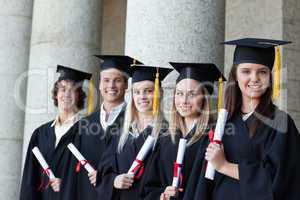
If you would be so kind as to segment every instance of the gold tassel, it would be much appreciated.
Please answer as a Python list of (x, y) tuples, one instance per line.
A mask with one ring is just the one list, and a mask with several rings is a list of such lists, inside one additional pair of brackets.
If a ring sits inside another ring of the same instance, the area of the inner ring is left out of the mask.
[(93, 112), (94, 106), (94, 82), (92, 78), (89, 82), (88, 96), (87, 99), (87, 115), (89, 115)]
[(223, 81), (222, 77), (220, 77), (218, 83), (218, 106), (217, 104), (218, 112), (219, 112), (222, 107), (223, 92)]
[(157, 69), (155, 81), (154, 91), (153, 104), (153, 114), (155, 117), (158, 113), (159, 107), (159, 71), (157, 67)]
[(280, 51), (279, 47), (275, 47), (275, 64), (274, 75), (273, 92), (273, 100), (276, 101), (280, 96), (280, 87), (281, 71), (281, 58)]

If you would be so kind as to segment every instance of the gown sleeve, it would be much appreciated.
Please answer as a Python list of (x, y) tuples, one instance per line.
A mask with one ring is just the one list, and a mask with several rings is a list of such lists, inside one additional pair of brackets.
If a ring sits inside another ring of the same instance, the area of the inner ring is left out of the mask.
[(101, 158), (97, 168), (98, 173), (97, 176), (97, 187), (96, 185), (97, 196), (102, 200), (110, 200), (113, 198), (114, 190), (114, 180), (118, 174), (117, 171), (116, 149), (117, 147), (117, 138), (112, 138), (112, 139), (109, 146), (105, 152), (103, 153), (102, 158)]
[(143, 187), (141, 190), (141, 195), (142, 199), (147, 200), (154, 200), (159, 199), (160, 195), (164, 192), (164, 189), (162, 184), (160, 180), (161, 179), (160, 175), (161, 175), (159, 168), (158, 163), (160, 163), (160, 146), (159, 141), (156, 145), (155, 149), (149, 159), (149, 163), (147, 165), (146, 170), (144, 176), (143, 185), (142, 183)]
[[(270, 138), (268, 138), (265, 144), (269, 147), (262, 154), (262, 159), (257, 159), (257, 158), (251, 148), (246, 155), (240, 159), (238, 164), (239, 168), (240, 186), (240, 190), (243, 200), (250, 200), (255, 199), (260, 200), (275, 200), (286, 199), (293, 200), (300, 199), (300, 190), (297, 188), (300, 183), (300, 161), (299, 157), (300, 147), (300, 138), (299, 133), (292, 119), (287, 115), (287, 124), (282, 120), (276, 123), (281, 123), (280, 128), (273, 129), (274, 133)], [(286, 125), (286, 127), (281, 127)]]
[(40, 176), (40, 168), (39, 164), (31, 150), (38, 144), (38, 139), (37, 135), (39, 130), (35, 130), (31, 137), (27, 151), (23, 174), (21, 186), (20, 196), (20, 200), (26, 200), (30, 199), (33, 200), (37, 200), (41, 199), (41, 192), (38, 191), (38, 188), (41, 181)]

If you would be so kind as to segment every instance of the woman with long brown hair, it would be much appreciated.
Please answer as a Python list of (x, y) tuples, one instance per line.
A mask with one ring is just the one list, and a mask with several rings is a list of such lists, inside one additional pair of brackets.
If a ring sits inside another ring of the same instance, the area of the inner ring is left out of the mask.
[[(258, 199), (271, 200), (287, 199), (292, 200), (300, 199), (300, 192), (298, 188), (300, 180), (300, 160), (298, 155), (300, 151), (300, 138), (299, 133), (292, 118), (286, 113), (280, 110), (273, 104), (272, 97), (272, 70), (276, 55), (274, 46), (286, 44), (288, 42), (262, 39), (248, 38), (245, 39), (226, 42), (224, 44), (233, 45), (237, 45), (234, 54), (233, 66), (229, 75), (225, 97), (225, 108), (229, 113), (222, 144), (211, 143), (207, 148), (205, 158), (213, 165), (217, 172), (213, 182), (204, 179), (203, 174), (205, 173), (198, 174), (199, 180), (195, 190), (195, 194), (194, 199), (210, 199), (219, 200), (223, 199), (242, 200), (254, 200)], [(194, 191), (190, 187), (189, 191)]]
[[(213, 90), (213, 83), (211, 82), (218, 80), (222, 74), (214, 64), (190, 63), (170, 63), (179, 72), (179, 76), (176, 81), (176, 87), (174, 92), (173, 103), (171, 114), (172, 114), (168, 134), (160, 137), (158, 141), (147, 170), (144, 188), (142, 193), (143, 199), (158, 199), (165, 200), (173, 198), (182, 199), (185, 191), (185, 186), (189, 179), (190, 172), (194, 163), (194, 159), (199, 148), (206, 147), (207, 143), (205, 135), (209, 131), (211, 120), (210, 95)], [(173, 172), (174, 163), (176, 160), (179, 142), (181, 138), (185, 138), (187, 141), (187, 145), (182, 165), (182, 178), (178, 187), (172, 186)]]

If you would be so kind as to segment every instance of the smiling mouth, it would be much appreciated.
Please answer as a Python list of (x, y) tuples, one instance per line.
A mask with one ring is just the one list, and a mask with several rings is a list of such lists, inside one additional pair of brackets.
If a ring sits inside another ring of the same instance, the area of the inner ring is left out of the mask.
[(117, 91), (106, 91), (107, 94), (113, 94), (111, 95), (117, 94)]
[(143, 105), (148, 105), (150, 103), (148, 102), (141, 102), (138, 104)]
[(263, 87), (260, 85), (248, 85), (248, 88), (255, 89), (261, 89)]

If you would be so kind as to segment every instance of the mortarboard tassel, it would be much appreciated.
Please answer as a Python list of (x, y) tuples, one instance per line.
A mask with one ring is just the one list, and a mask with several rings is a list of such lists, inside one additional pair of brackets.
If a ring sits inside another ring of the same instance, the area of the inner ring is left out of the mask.
[(281, 58), (280, 51), (279, 47), (275, 47), (275, 60), (274, 75), (273, 92), (273, 100), (276, 101), (280, 96), (280, 87), (281, 71)]
[(93, 79), (90, 79), (89, 84), (88, 94), (87, 103), (87, 115), (89, 115), (93, 112), (94, 106), (94, 83)]
[(218, 83), (218, 106), (217, 104), (218, 112), (219, 112), (222, 107), (223, 92), (223, 81), (222, 77), (220, 77)]
[(154, 91), (153, 104), (153, 114), (155, 117), (158, 113), (159, 103), (159, 73), (158, 69), (157, 69), (155, 81)]

